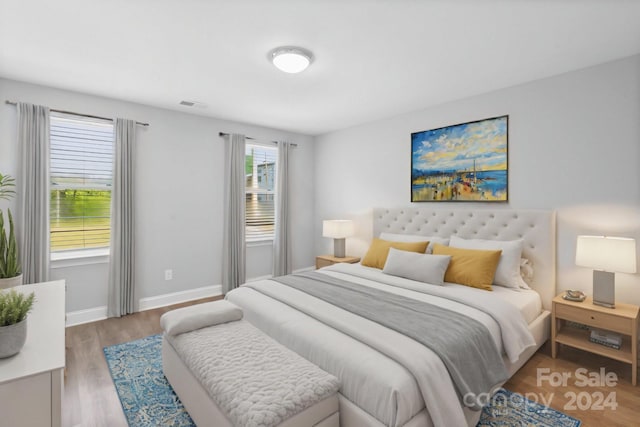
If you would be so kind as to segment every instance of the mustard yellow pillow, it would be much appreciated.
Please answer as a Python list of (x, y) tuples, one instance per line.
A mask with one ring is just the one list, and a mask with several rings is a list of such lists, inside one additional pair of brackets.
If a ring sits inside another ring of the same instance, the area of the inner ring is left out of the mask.
[(428, 241), (420, 242), (395, 242), (374, 238), (372, 243), (368, 251), (361, 262), (362, 265), (382, 269), (384, 267), (390, 248), (413, 252), (424, 253), (429, 243)]
[(433, 244), (433, 255), (451, 255), (451, 261), (445, 274), (444, 281), (448, 282), (461, 284), (472, 287), (492, 291), (491, 287), (501, 255), (502, 250), (478, 250), (457, 248), (438, 244)]

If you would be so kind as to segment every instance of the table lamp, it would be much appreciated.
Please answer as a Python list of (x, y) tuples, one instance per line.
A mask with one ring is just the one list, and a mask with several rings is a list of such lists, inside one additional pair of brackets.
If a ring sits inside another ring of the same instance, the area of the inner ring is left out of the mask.
[(611, 308), (615, 308), (615, 272), (630, 273), (636, 273), (636, 246), (635, 239), (627, 238), (600, 236), (578, 236), (576, 247), (576, 265), (593, 268), (593, 304)]
[(334, 256), (338, 258), (345, 258), (345, 238), (354, 235), (354, 223), (350, 220), (323, 220), (323, 237), (334, 238)]

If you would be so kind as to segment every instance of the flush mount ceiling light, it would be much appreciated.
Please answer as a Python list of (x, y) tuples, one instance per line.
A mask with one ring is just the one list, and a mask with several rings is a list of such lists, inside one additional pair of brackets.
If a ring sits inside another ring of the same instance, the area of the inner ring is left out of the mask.
[(290, 46), (285, 46), (276, 48), (269, 52), (269, 60), (280, 70), (287, 73), (298, 73), (304, 71), (310, 64), (312, 62), (313, 56), (311, 52), (303, 48)]

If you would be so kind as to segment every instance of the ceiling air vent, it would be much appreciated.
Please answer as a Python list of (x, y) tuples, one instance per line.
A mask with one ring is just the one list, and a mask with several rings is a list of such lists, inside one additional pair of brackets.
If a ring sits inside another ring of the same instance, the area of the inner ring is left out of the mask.
[(180, 105), (182, 105), (186, 107), (207, 108), (207, 104), (203, 103), (205, 102), (191, 101), (180, 101)]

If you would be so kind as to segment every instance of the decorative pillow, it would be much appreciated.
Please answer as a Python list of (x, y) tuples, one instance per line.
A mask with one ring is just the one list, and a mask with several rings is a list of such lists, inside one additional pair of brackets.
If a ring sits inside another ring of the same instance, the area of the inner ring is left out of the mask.
[(438, 243), (446, 246), (449, 245), (449, 238), (445, 238), (436, 236), (430, 236), (410, 235), (390, 233), (382, 232), (379, 237), (381, 239), (390, 241), (403, 242), (417, 242), (428, 241), (430, 242), (427, 248), (426, 253), (432, 253), (433, 244)]
[(421, 282), (442, 286), (444, 281), (444, 276), (450, 261), (451, 257), (443, 255), (431, 255), (411, 252), (390, 248), (386, 262), (384, 266), (383, 273), (401, 277)]
[(372, 243), (368, 251), (361, 262), (362, 265), (381, 269), (384, 267), (390, 248), (394, 248), (406, 251), (424, 253), (429, 243), (428, 241), (416, 242), (395, 242), (374, 238)]
[(165, 333), (169, 335), (174, 336), (206, 327), (240, 320), (244, 317), (242, 309), (229, 301), (225, 300), (210, 302), (172, 310), (163, 314), (160, 319), (160, 324)]
[(451, 255), (451, 260), (449, 266), (445, 274), (444, 280), (448, 282), (462, 284), (468, 286), (491, 291), (491, 287), (500, 258), (501, 254), (500, 250), (493, 251), (464, 249), (435, 244), (433, 251), (434, 255)]
[(496, 240), (474, 239), (464, 239), (453, 235), (450, 240), (450, 246), (460, 248), (482, 250), (501, 250), (502, 254), (494, 277), (493, 284), (514, 289), (519, 289), (522, 282), (520, 274), (520, 262), (523, 245), (523, 240), (504, 241)]

